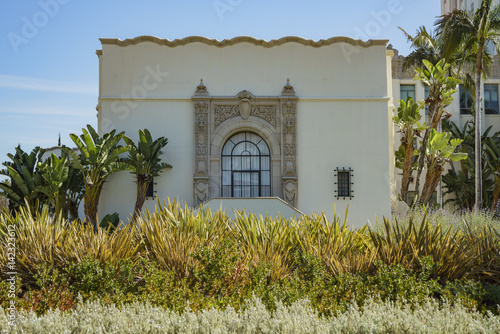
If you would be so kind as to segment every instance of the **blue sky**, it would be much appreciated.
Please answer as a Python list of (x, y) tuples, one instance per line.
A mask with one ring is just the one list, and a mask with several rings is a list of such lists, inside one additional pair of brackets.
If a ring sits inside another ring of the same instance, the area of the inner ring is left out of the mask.
[(341, 1), (329, 0), (289, 1), (279, 0), (145, 0), (140, 1), (120, 0), (25, 0), (11, 1), (5, 0), (0, 3), (0, 162), (8, 160), (7, 153), (12, 152), (18, 143), (27, 151), (37, 145), (48, 147), (56, 145), (60, 133), (63, 144), (72, 145), (68, 133), (79, 133), (86, 124), (96, 125), (96, 107), (98, 95), (98, 59), (94, 51), (101, 48), (99, 38), (108, 37), (124, 39), (144, 35), (152, 35), (173, 40), (193, 35), (199, 35), (220, 40), (242, 35), (246, 35), (267, 40), (293, 35), (316, 40), (337, 36), (347, 36), (364, 39), (387, 39), (404, 55), (409, 52), (408, 45), (398, 26), (413, 34), (421, 24), (431, 28), (440, 12), (440, 2), (436, 0), (349, 0)]

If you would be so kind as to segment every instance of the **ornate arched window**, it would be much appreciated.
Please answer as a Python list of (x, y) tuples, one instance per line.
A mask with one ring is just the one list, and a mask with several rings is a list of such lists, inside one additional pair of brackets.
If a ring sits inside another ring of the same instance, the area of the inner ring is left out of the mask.
[(240, 132), (229, 138), (223, 147), (222, 152), (222, 190), (221, 188), (222, 197), (266, 197), (271, 196), (271, 174), (270, 151), (266, 142), (259, 136), (250, 132)]

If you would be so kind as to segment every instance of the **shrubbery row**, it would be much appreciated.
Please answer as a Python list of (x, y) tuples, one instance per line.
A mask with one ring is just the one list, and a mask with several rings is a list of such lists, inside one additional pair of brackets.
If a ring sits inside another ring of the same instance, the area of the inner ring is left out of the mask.
[[(242, 215), (233, 222), (220, 212), (211, 213), (207, 210), (193, 212), (175, 203), (158, 207), (154, 213), (147, 212), (133, 225), (123, 227), (112, 232), (101, 229), (95, 234), (91, 227), (54, 219), (47, 210), (34, 214), (23, 210), (15, 216), (5, 214), (0, 217), (3, 246), (7, 226), (16, 225), (16, 269), (21, 275), (17, 283), (18, 309), (32, 310), (41, 315), (50, 309), (73, 310), (77, 302), (77, 296), (81, 295), (84, 301), (97, 300), (106, 305), (121, 305), (137, 302), (149, 302), (153, 305), (180, 312), (184, 311), (187, 304), (192, 311), (206, 310), (212, 307), (223, 309), (230, 307), (240, 311), (246, 301), (256, 296), (271, 312), (278, 301), (288, 305), (307, 298), (317, 313), (331, 315), (346, 311), (353, 302), (361, 308), (372, 295), (384, 301), (405, 302), (411, 305), (422, 305), (429, 297), (440, 301), (444, 298), (472, 310), (499, 312), (496, 305), (500, 304), (499, 271), (500, 237), (494, 227), (488, 225), (458, 229), (431, 223), (426, 216), (417, 224), (411, 218), (404, 224), (386, 221), (377, 229), (352, 230), (338, 220), (329, 223), (324, 216), (306, 217), (296, 221)], [(7, 308), (6, 292), (10, 287), (5, 280), (1, 283), (0, 303)], [(2, 273), (8, 272), (3, 265)]]

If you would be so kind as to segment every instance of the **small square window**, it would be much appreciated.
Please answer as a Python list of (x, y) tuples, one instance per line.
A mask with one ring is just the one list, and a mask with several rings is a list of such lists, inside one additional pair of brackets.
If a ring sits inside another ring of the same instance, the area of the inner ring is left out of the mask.
[(345, 169), (347, 168), (338, 168), (334, 171), (336, 172), (335, 176), (337, 177), (337, 182), (335, 182), (337, 189), (335, 190), (337, 199), (342, 198), (344, 199), (347, 198), (351, 199), (353, 196), (352, 184), (353, 185), (352, 179), (353, 175), (353, 171), (351, 168)]

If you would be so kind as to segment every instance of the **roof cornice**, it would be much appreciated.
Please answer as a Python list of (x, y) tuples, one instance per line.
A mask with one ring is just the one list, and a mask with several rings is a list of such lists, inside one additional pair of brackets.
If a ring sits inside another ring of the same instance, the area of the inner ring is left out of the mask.
[(100, 38), (102, 45), (115, 45), (123, 47), (137, 44), (145, 42), (150, 42), (171, 47), (183, 46), (192, 43), (201, 43), (222, 48), (223, 47), (230, 46), (241, 43), (249, 43), (268, 48), (292, 42), (298, 43), (303, 45), (317, 48), (337, 43), (347, 43), (356, 46), (364, 47), (377, 46), (386, 46), (389, 40), (373, 40), (371, 39), (367, 41), (357, 40), (347, 37), (342, 36), (316, 41), (295, 36), (290, 36), (268, 41), (247, 36), (241, 36), (230, 39), (225, 39), (221, 41), (200, 36), (192, 36), (181, 39), (169, 40), (147, 35), (145, 36), (140, 36), (130, 39), (122, 40), (115, 38)]

